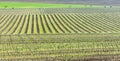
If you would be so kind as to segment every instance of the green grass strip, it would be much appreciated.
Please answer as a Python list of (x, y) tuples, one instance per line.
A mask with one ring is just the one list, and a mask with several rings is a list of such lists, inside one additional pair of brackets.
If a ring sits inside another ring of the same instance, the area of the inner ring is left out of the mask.
[(25, 2), (0, 2), (0, 8), (101, 8), (102, 7), (103, 8), (105, 6), (96, 5), (90, 6), (92, 5), (88, 5), (74, 4), (53, 4), (43, 3), (39, 3)]

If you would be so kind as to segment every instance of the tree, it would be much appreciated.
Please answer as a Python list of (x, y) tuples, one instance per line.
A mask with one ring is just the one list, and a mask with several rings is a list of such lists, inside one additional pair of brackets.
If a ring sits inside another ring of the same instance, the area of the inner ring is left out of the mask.
[(106, 8), (106, 6), (103, 7)]
[(14, 9), (13, 7), (12, 9)]
[(4, 6), (4, 8), (7, 8), (9, 6)]
[(109, 7), (112, 8), (112, 6)]

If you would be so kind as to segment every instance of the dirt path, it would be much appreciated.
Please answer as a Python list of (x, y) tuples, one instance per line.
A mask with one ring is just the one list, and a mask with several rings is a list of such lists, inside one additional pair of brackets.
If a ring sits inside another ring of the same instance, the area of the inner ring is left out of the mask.
[(77, 59), (71, 60), (69, 61), (120, 61), (120, 54), (114, 55), (110, 54), (112, 55), (99, 55), (89, 56), (81, 59)]

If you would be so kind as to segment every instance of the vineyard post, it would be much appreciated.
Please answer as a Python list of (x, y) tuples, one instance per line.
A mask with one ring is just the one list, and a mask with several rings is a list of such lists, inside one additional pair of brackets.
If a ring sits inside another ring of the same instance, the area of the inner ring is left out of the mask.
[(1, 34), (0, 36), (0, 42), (1, 40)]

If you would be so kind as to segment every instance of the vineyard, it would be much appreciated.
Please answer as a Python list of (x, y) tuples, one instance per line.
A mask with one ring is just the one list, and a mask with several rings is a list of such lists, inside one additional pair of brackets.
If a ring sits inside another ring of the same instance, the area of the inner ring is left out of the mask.
[(111, 61), (115, 60), (119, 60), (120, 56), (120, 41), (120, 14), (120, 9), (104, 8), (55, 8), (27, 8), (21, 9), (18, 8), (14, 9), (0, 9), (0, 60), (5, 61), (40, 61), (38, 60), (47, 61), (77, 61), (100, 60), (98, 61), (107, 60)]
[(113, 13), (105, 12), (107, 11), (103, 12), (97, 11), (95, 12), (89, 9), (89, 11), (83, 11), (83, 9), (73, 9), (75, 10), (69, 9), (20, 9), (16, 9), (14, 10), (0, 10), (1, 13), (0, 18), (0, 34), (3, 35), (9, 35), (32, 34), (62, 34), (75, 33), (79, 33), (79, 34), (83, 33), (87, 34), (86, 33), (118, 33), (120, 32), (120, 24), (119, 17), (120, 17), (118, 12)]

